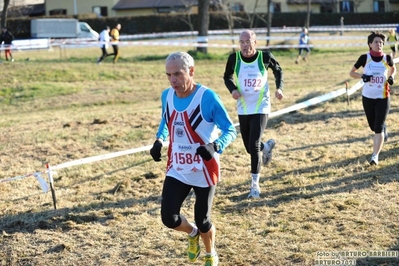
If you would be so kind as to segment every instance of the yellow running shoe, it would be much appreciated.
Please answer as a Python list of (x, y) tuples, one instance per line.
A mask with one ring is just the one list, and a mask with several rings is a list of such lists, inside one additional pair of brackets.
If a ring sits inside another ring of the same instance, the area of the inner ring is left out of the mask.
[(197, 235), (193, 237), (189, 236), (188, 237), (189, 242), (187, 251), (187, 255), (190, 262), (195, 262), (197, 259), (200, 253), (200, 249), (199, 240), (200, 234), (198, 233)]
[(219, 261), (218, 259), (218, 255), (216, 254), (212, 255), (206, 255), (205, 258), (205, 266), (217, 266)]

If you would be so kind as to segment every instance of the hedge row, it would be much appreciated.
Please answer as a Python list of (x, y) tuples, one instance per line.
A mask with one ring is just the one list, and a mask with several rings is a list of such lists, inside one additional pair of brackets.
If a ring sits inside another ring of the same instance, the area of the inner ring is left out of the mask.
[[(198, 23), (197, 14), (189, 16), (184, 14), (165, 15), (138, 16), (132, 17), (119, 17), (93, 18), (77, 17), (79, 20), (87, 22), (93, 29), (99, 32), (107, 25), (113, 27), (119, 22), (122, 26), (121, 34), (139, 34), (160, 32), (183, 31), (198, 30)], [(310, 14), (310, 26), (320, 26), (339, 25), (342, 16), (346, 25), (365, 24), (385, 24), (398, 23), (399, 12), (391, 12), (387, 13), (345, 13), (347, 14), (332, 13)], [(295, 26), (301, 27), (305, 25), (307, 13), (275, 13), (272, 17), (272, 27)], [(11, 32), (13, 32), (17, 39), (30, 39), (30, 20), (33, 18), (24, 18), (22, 19), (8, 19), (7, 25)], [(210, 13), (210, 21), (209, 30), (228, 29), (228, 24), (225, 13)], [(248, 13), (234, 13), (234, 28), (249, 28), (251, 19)], [(254, 19), (253, 28), (260, 27), (267, 27), (267, 14), (258, 14)], [(192, 21), (190, 25), (187, 21)]]

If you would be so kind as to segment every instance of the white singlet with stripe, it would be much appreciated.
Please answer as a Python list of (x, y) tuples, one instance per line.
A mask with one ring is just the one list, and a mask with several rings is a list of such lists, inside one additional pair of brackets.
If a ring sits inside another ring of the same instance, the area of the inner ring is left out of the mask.
[(166, 100), (166, 107), (164, 115), (170, 135), (170, 141), (168, 153), (167, 175), (175, 178), (186, 184), (201, 187), (208, 187), (214, 185), (219, 181), (220, 175), (220, 169), (219, 154), (215, 152), (211, 161), (204, 161), (200, 156), (195, 153), (198, 146), (214, 142), (218, 137), (218, 131), (216, 125), (208, 122), (203, 118), (201, 110), (201, 103), (204, 92), (209, 88), (202, 86), (197, 89), (191, 102), (185, 110), (181, 111), (176, 111), (174, 104), (174, 98), (175, 90), (169, 89)]
[(374, 99), (378, 99), (385, 98), (389, 97), (389, 88), (387, 80), (389, 65), (387, 64), (386, 55), (384, 54), (383, 58), (380, 62), (376, 62), (372, 60), (370, 53), (367, 53), (367, 59), (366, 63), (364, 67), (364, 74), (373, 76), (370, 81), (364, 84), (362, 92), (362, 95), (368, 98)]
[(238, 115), (257, 114), (270, 114), (270, 93), (268, 85), (268, 72), (263, 63), (263, 53), (259, 51), (257, 59), (250, 63), (244, 62), (241, 57), (241, 52), (236, 53), (235, 77), (238, 91), (242, 95), (237, 101), (237, 111)]

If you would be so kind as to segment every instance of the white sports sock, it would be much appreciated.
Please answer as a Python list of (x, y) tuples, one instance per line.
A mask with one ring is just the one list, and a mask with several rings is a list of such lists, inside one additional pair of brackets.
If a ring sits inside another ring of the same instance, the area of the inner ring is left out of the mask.
[(254, 188), (259, 188), (259, 183), (260, 175), (259, 173), (257, 174), (252, 174), (252, 181), (251, 186)]
[(191, 237), (193, 237), (197, 235), (198, 233), (198, 228), (193, 224), (192, 223), (193, 228), (192, 232), (188, 235)]
[(218, 254), (216, 252), (215, 249), (212, 249), (211, 253), (206, 252), (206, 255), (209, 256), (214, 256)]

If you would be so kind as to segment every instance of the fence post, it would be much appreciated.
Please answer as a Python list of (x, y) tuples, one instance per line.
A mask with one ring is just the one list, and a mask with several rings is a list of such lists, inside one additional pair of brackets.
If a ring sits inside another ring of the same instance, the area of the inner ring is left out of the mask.
[(46, 164), (46, 167), (48, 171), (48, 175), (52, 197), (53, 201), (54, 209), (57, 209), (56, 196), (54, 187), (53, 183), (53, 179), (52, 172), (51, 168), (49, 164)]

